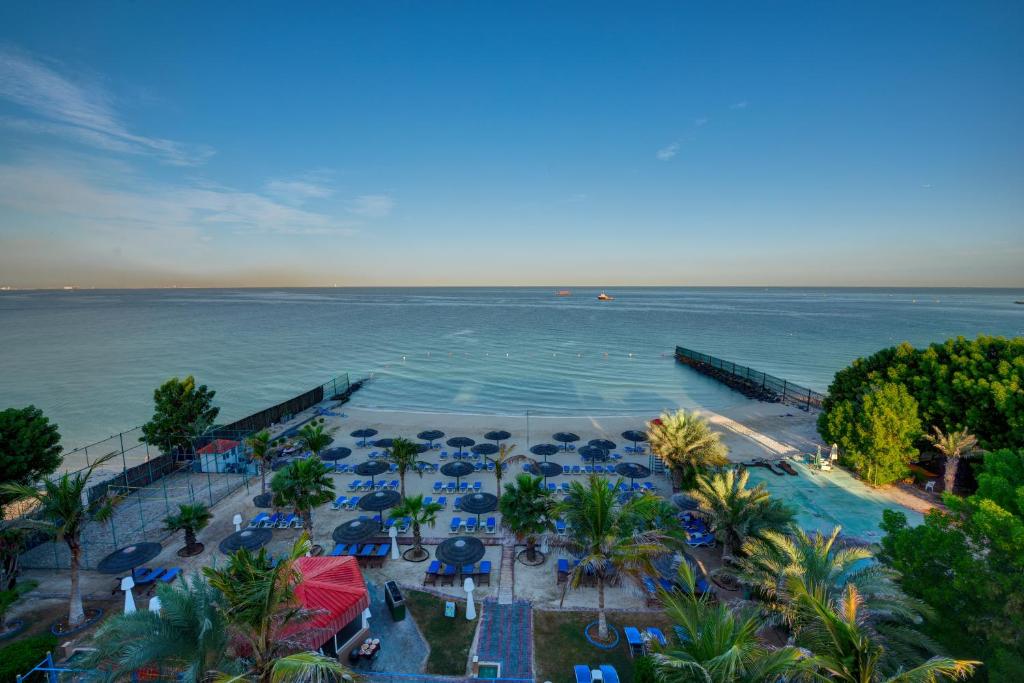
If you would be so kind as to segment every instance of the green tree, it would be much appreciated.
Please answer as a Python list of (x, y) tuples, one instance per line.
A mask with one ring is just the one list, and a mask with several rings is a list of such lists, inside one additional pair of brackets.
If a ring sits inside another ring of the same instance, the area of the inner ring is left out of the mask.
[(353, 674), (335, 659), (309, 651), (309, 629), (305, 626), (314, 613), (302, 608), (295, 595), (295, 588), (301, 578), (294, 566), (295, 561), (306, 554), (312, 546), (304, 533), (289, 554), (276, 564), (271, 563), (264, 548), (254, 554), (243, 549), (230, 556), (224, 567), (204, 567), (203, 572), (210, 584), (220, 592), (222, 607), (239, 654), (244, 653), (245, 674), (226, 681), (245, 680), (260, 683), (304, 683), (310, 681), (336, 680)]
[(857, 399), (844, 401), (834, 406), (825, 422), (826, 428), (823, 433), (839, 444), (843, 463), (851, 467), (869, 483), (876, 486), (890, 484), (909, 474), (908, 464), (917, 459), (918, 451), (914, 443), (922, 435), (917, 402), (901, 384), (885, 383), (871, 387)]
[(534, 477), (525, 473), (517, 476), (513, 482), (506, 484), (505, 489), (499, 500), (499, 510), (502, 516), (502, 525), (520, 541), (526, 544), (527, 559), (531, 562), (535, 561), (537, 540), (540, 535), (554, 530), (553, 507), (554, 502), (541, 477)]
[(405, 478), (407, 473), (411, 470), (415, 471), (422, 477), (422, 466), (428, 463), (417, 458), (420, 452), (419, 446), (410, 440), (399, 437), (393, 440), (391, 448), (385, 459), (395, 465), (399, 476), (401, 497), (406, 497)]
[(931, 434), (926, 435), (927, 440), (932, 443), (936, 450), (945, 457), (944, 480), (944, 491), (953, 493), (960, 459), (970, 456), (977, 444), (977, 439), (965, 429), (944, 432), (937, 426), (933, 426)]
[(315, 457), (319, 457), (320, 453), (334, 440), (331, 436), (325, 432), (323, 424), (317, 423), (307, 423), (298, 432), (298, 441), (305, 449), (310, 451)]
[(186, 555), (195, 555), (201, 548), (197, 545), (196, 534), (208, 525), (213, 516), (211, 510), (201, 503), (185, 504), (179, 504), (178, 512), (167, 516), (164, 520), (164, 529), (172, 533), (183, 530), (185, 543), (184, 551)]
[(414, 554), (417, 558), (421, 558), (428, 554), (422, 545), (421, 527), (425, 525), (433, 528), (436, 523), (437, 514), (444, 509), (439, 503), (425, 503), (423, 494), (409, 497), (404, 497), (399, 505), (392, 509), (389, 517), (396, 519), (406, 517), (410, 519), (414, 542)]
[(732, 560), (734, 550), (740, 548), (746, 539), (759, 537), (767, 532), (785, 530), (794, 520), (794, 511), (780, 500), (772, 497), (763, 483), (748, 489), (749, 472), (729, 469), (709, 477), (697, 476), (697, 488), (690, 493), (699, 506), (699, 512), (707, 521), (709, 526), (723, 546), (722, 560)]
[(247, 441), (252, 451), (252, 457), (259, 463), (261, 478), (261, 493), (265, 494), (267, 489), (266, 480), (266, 473), (269, 468), (272, 455), (271, 443), (272, 441), (270, 432), (264, 429), (252, 435)]
[(868, 357), (856, 360), (847, 368), (838, 372), (829, 388), (818, 422), (820, 432), (827, 442), (839, 442), (839, 433), (832, 430), (843, 425), (833, 420), (832, 412), (846, 402), (855, 402), (872, 387), (880, 383), (896, 383), (904, 387), (917, 401), (920, 418), (925, 425), (955, 425), (976, 435), (980, 446), (985, 449), (1016, 448), (1024, 446), (1024, 337), (1007, 338), (982, 335), (972, 340), (958, 337), (920, 349), (904, 344), (882, 350)]
[(712, 600), (710, 596), (696, 592), (694, 572), (686, 561), (679, 566), (680, 582), (685, 591), (662, 592), (661, 597), (667, 616), (685, 637), (673, 642), (670, 646), (655, 653), (652, 658), (661, 683), (754, 683), (807, 679), (814, 669), (814, 659), (795, 647), (770, 648), (758, 636), (767, 624), (757, 609), (749, 605), (739, 606)]
[(708, 422), (697, 414), (680, 410), (671, 414), (662, 414), (658, 420), (647, 423), (647, 434), (652, 452), (664, 461), (672, 471), (675, 484), (688, 489), (693, 487), (697, 476), (712, 468), (728, 465), (727, 449), (720, 439), (720, 434), (712, 430)]
[(14, 590), (17, 584), (18, 576), (20, 572), (20, 554), (25, 551), (26, 534), (24, 529), (15, 527), (6, 521), (0, 521), (0, 590)]
[(230, 641), (227, 620), (220, 606), (220, 593), (198, 574), (174, 584), (161, 584), (156, 588), (161, 607), (159, 611), (142, 610), (113, 616), (102, 624), (91, 641), (96, 649), (87, 658), (84, 667), (99, 670), (105, 679), (129, 681), (137, 670), (151, 668), (178, 675), (183, 683), (205, 683), (218, 675), (236, 675), (244, 672), (244, 666), (230, 657)]
[(211, 406), (215, 393), (204, 385), (196, 386), (195, 378), (190, 375), (183, 379), (172, 378), (154, 391), (154, 412), (151, 420), (142, 426), (143, 436), (140, 440), (159, 448), (165, 453), (188, 452), (192, 449), (192, 440), (209, 429), (219, 412), (219, 408)]
[(493, 471), (496, 483), (496, 492), (501, 496), (502, 488), (502, 480), (507, 472), (515, 465), (527, 462), (534, 462), (534, 460), (524, 455), (514, 453), (516, 446), (515, 444), (509, 445), (501, 444), (498, 452), (495, 457), (485, 456), (485, 460), (494, 465)]
[[(16, 484), (31, 485), (55, 471), (61, 462), (60, 436), (57, 425), (51, 423), (39, 408), (32, 405), (23, 408), (11, 408), (0, 411), (0, 484)], [(0, 513), (3, 506), (10, 502), (9, 496), (0, 494)]]
[(70, 592), (68, 624), (71, 628), (81, 624), (85, 619), (80, 586), (81, 532), (90, 518), (102, 522), (110, 520), (113, 515), (112, 499), (103, 496), (88, 504), (84, 502), (93, 472), (114, 457), (115, 453), (110, 453), (94, 461), (87, 469), (72, 473), (66, 473), (55, 479), (45, 479), (39, 489), (22, 484), (12, 483), (0, 485), (0, 492), (36, 505), (40, 519), (23, 519), (18, 522), (24, 526), (41, 530), (53, 536), (56, 542), (64, 542), (68, 547), (70, 554)]
[(271, 490), (273, 494), (273, 504), (278, 507), (292, 507), (301, 518), (306, 533), (311, 535), (313, 531), (312, 510), (317, 507), (334, 499), (334, 481), (330, 474), (332, 470), (316, 456), (304, 459), (293, 460), (284, 468), (276, 472), (271, 482)]
[(652, 563), (655, 558), (668, 552), (663, 531), (654, 528), (638, 528), (638, 521), (649, 520), (651, 527), (659, 512), (658, 501), (653, 496), (635, 496), (618, 506), (616, 491), (619, 481), (612, 487), (601, 477), (592, 475), (585, 486), (579, 482), (572, 482), (567, 500), (555, 506), (555, 511), (565, 519), (567, 527), (566, 535), (557, 541), (580, 559), (578, 564), (571, 570), (562, 597), (569, 588), (578, 589), (587, 581), (594, 580), (598, 593), (598, 639), (608, 641), (608, 631), (605, 607), (605, 586), (618, 584), (625, 577), (637, 579), (644, 575), (657, 574)]

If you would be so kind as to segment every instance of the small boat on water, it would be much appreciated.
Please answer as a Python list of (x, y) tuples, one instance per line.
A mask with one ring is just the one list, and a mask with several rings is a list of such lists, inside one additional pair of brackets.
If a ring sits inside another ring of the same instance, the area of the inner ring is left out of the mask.
[(1013, 303), (1020, 305), (1024, 305), (1024, 300), (1018, 300)]
[(572, 294), (571, 290), (565, 289), (561, 289), (563, 290), (557, 290), (556, 295), (556, 296), (561, 297), (567, 297), (572, 295)]
[(602, 301), (610, 301), (614, 300), (614, 297), (610, 296), (603, 291), (597, 295), (597, 300)]

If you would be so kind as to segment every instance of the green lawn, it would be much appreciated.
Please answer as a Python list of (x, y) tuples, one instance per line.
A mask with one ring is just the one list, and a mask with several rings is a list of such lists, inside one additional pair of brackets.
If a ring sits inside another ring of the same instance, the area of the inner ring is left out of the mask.
[[(584, 664), (593, 669), (602, 664), (609, 664), (615, 667), (622, 683), (633, 683), (633, 666), (624, 637), (613, 651), (601, 650), (588, 643), (583, 633), (584, 626), (597, 619), (595, 612), (561, 612), (533, 610), (535, 659), (537, 664), (536, 679), (542, 681), (550, 680), (554, 683), (574, 683), (573, 665)], [(670, 624), (662, 614), (641, 614), (608, 612), (608, 622), (618, 629), (621, 637), (623, 625), (640, 627), (657, 626), (668, 636), (671, 632)]]
[(456, 601), (457, 610), (455, 619), (444, 617), (444, 600), (430, 594), (413, 590), (405, 591), (407, 606), (420, 630), (430, 647), (430, 652), (425, 673), (444, 675), (465, 676), (469, 654), (476, 627), (479, 620), (467, 621), (464, 617), (465, 601)]

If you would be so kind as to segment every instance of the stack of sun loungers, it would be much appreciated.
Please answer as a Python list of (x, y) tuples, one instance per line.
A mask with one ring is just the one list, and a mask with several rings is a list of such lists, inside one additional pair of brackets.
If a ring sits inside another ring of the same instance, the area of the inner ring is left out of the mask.
[(574, 672), (576, 683), (592, 683), (595, 681), (601, 681), (604, 683), (619, 683), (619, 677), (616, 669), (612, 665), (603, 664), (593, 671), (586, 665), (574, 665)]
[(474, 564), (461, 566), (449, 565), (443, 565), (437, 560), (433, 560), (425, 572), (423, 585), (437, 585), (440, 580), (440, 585), (453, 585), (456, 578), (463, 579), (472, 577), (477, 585), (490, 585), (490, 577), (492, 569), (491, 561), (485, 560), (481, 561), (478, 565)]

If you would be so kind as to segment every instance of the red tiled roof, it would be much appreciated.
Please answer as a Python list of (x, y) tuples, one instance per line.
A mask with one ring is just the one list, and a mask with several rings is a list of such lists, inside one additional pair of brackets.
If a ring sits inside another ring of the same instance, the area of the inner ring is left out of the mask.
[(240, 442), (227, 439), (217, 439), (196, 451), (200, 454), (220, 454), (230, 451), (240, 445)]
[(352, 557), (301, 557), (295, 563), (295, 568), (302, 577), (295, 589), (295, 595), (304, 608), (317, 612), (309, 621), (303, 623), (301, 628), (315, 634), (317, 641), (313, 647), (318, 647), (356, 618), (369, 606), (368, 592), (356, 558)]

